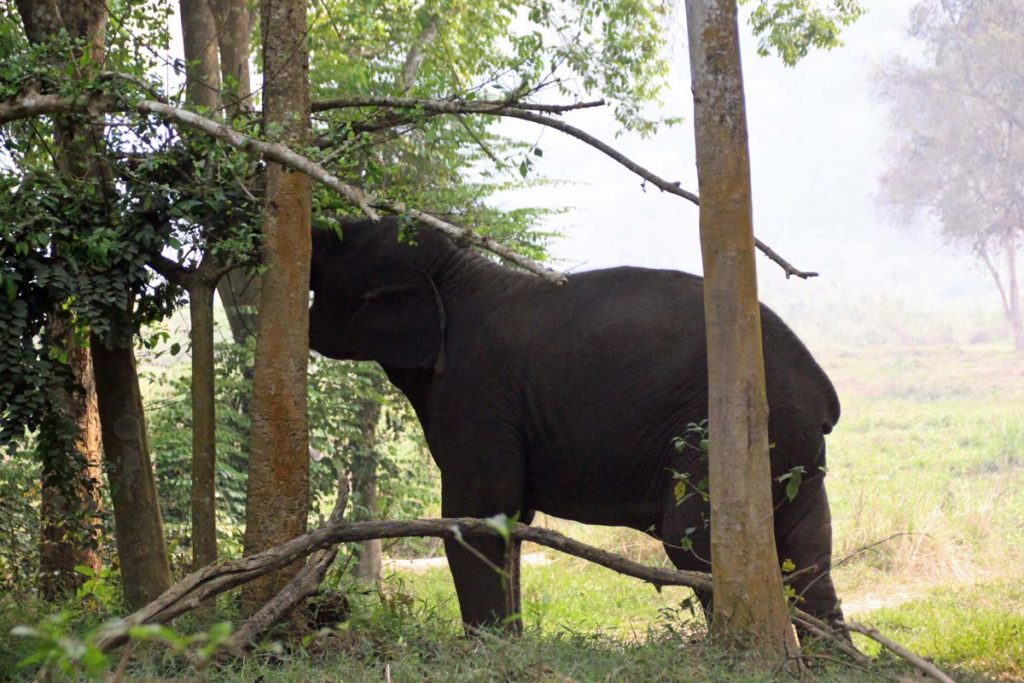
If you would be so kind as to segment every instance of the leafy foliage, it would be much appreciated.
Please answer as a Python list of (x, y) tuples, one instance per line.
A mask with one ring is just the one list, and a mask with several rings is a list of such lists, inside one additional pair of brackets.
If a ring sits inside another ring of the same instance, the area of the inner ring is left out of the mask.
[[(865, 11), (860, 0), (827, 0), (823, 3), (812, 0), (760, 0), (750, 15), (749, 22), (755, 35), (759, 37), (757, 53), (765, 57), (774, 51), (787, 66), (794, 66), (814, 48), (828, 50), (841, 45), (840, 34), (843, 28), (855, 22)], [(740, 0), (740, 4), (749, 4), (751, 0)]]

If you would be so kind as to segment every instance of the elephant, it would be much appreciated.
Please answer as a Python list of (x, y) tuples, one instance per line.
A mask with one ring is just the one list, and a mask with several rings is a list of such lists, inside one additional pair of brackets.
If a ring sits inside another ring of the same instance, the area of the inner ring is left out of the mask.
[[(411, 402), (441, 476), (442, 515), (446, 517), (488, 517), (503, 513), (529, 525), (536, 511), (584, 523), (630, 527), (658, 537), (676, 568), (707, 571), (710, 552), (708, 497), (679, 491), (706, 476), (707, 457), (700, 447), (700, 426), (708, 415), (708, 387), (702, 278), (684, 272), (624, 267), (570, 274), (564, 286), (500, 265), (429, 226), (390, 217), (379, 222), (342, 219), (339, 230), (314, 230), (311, 269), (310, 346), (329, 358), (376, 361)], [(839, 418), (840, 406), (833, 385), (801, 341), (774, 312), (761, 305), (774, 511), (774, 534), (780, 562), (797, 567), (792, 584), (803, 610), (831, 623), (843, 618), (831, 577), (831, 516), (824, 485), (825, 439)], [(511, 623), (519, 629), (519, 544), (489, 539), (444, 542), (464, 625), (469, 629)], [(785, 487), (795, 470), (803, 475), (794, 497)], [(712, 596), (699, 594), (705, 610), (712, 610)], [(508, 572), (504, 578), (480, 556)]]

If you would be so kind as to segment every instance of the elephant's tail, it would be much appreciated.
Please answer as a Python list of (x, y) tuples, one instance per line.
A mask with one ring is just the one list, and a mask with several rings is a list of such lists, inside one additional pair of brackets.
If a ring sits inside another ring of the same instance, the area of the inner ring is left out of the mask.
[(840, 416), (841, 410), (839, 398), (832, 383), (826, 378), (826, 406), (827, 413), (826, 418), (822, 424), (822, 433), (825, 435), (829, 434), (838, 422)]

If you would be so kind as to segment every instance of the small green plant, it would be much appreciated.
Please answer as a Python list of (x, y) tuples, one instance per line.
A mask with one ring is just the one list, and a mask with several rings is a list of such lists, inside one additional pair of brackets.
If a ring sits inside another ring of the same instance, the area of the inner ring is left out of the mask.
[(775, 479), (780, 483), (784, 483), (785, 487), (785, 494), (788, 501), (793, 501), (798, 494), (801, 485), (807, 469), (801, 464), (790, 469), (788, 472), (781, 475)]
[(96, 608), (107, 608), (115, 604), (118, 592), (115, 583), (111, 581), (111, 570), (107, 567), (101, 567), (98, 572), (85, 565), (77, 565), (73, 570), (87, 578), (76, 591), (76, 597), (84, 603), (92, 602)]
[(89, 638), (79, 639), (73, 635), (71, 622), (73, 614), (65, 609), (47, 617), (35, 626), (16, 626), (11, 631), (11, 635), (34, 640), (35, 648), (19, 662), (18, 668), (25, 669), (39, 666), (41, 673), (56, 670), (70, 677), (83, 676), (89, 680), (101, 679), (107, 667), (107, 657)]

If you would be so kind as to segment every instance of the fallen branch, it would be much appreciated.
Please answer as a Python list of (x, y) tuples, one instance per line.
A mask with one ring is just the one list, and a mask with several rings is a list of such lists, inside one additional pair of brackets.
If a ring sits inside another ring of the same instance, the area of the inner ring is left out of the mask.
[(871, 664), (871, 660), (860, 652), (850, 643), (837, 636), (830, 627), (823, 622), (812, 616), (797, 609), (791, 616), (794, 625), (798, 626), (827, 642), (833, 647), (848, 656), (853, 660), (863, 665)]
[(485, 249), (555, 284), (564, 284), (566, 279), (564, 275), (526, 258), (491, 238), (482, 236), (465, 227), (456, 225), (409, 207), (402, 202), (379, 198), (358, 187), (345, 182), (330, 173), (319, 164), (281, 144), (264, 141), (243, 134), (218, 121), (155, 100), (140, 100), (130, 105), (108, 96), (66, 98), (58, 95), (29, 94), (18, 99), (0, 102), (0, 124), (19, 119), (45, 115), (83, 113), (96, 114), (134, 111), (144, 114), (152, 114), (200, 132), (247, 153), (254, 154), (302, 173), (337, 192), (357, 206), (371, 219), (380, 220), (376, 208), (390, 212), (410, 215), (436, 228), (456, 240)]
[[(470, 519), (440, 519), (433, 520), (345, 522), (335, 521), (273, 548), (245, 557), (212, 564), (185, 577), (152, 602), (104, 630), (97, 639), (96, 645), (105, 652), (127, 641), (129, 627), (150, 623), (166, 623), (200, 605), (205, 600), (280, 568), (316, 551), (344, 542), (413, 536), (454, 537), (456, 529), (464, 536), (497, 536), (497, 531), (484, 520)], [(529, 541), (567, 553), (648, 582), (656, 586), (678, 585), (707, 590), (711, 589), (710, 577), (705, 573), (650, 567), (580, 542), (553, 531), (519, 524), (510, 532), (518, 540)]]
[[(148, 623), (166, 623), (198, 606), (210, 598), (280, 568), (304, 556), (347, 542), (354, 542), (377, 538), (394, 538), (412, 536), (455, 537), (456, 531), (463, 536), (496, 536), (499, 532), (484, 519), (454, 519), (395, 521), (374, 521), (351, 523), (335, 520), (313, 531), (260, 553), (207, 566), (181, 580), (152, 602), (104, 630), (95, 643), (104, 652), (126, 643), (130, 627)], [(675, 585), (704, 590), (712, 590), (710, 575), (700, 572), (650, 567), (580, 542), (550, 530), (518, 524), (511, 531), (511, 537), (521, 541), (529, 541), (566, 553), (647, 582), (657, 587)], [(868, 662), (866, 658), (832, 632), (827, 625), (808, 614), (795, 609), (794, 620), (857, 661)], [(278, 601), (275, 612), (305, 591), (315, 591), (312, 578), (296, 578), (297, 585)], [(258, 628), (246, 629), (247, 637), (258, 635)], [(244, 638), (240, 636), (236, 642), (243, 645)], [(267, 624), (269, 620), (261, 619), (259, 624)]]
[[(463, 101), (381, 97), (344, 97), (317, 101), (312, 103), (313, 111), (318, 112), (334, 109), (372, 106), (395, 109), (416, 109), (428, 112), (457, 115), (464, 114), (476, 114), (516, 118), (556, 129), (581, 141), (605, 154), (631, 172), (663, 191), (678, 196), (699, 206), (699, 195), (682, 188), (679, 182), (668, 181), (630, 159), (606, 143), (580, 129), (554, 117), (543, 115), (535, 112), (559, 114), (571, 110), (602, 105), (602, 101), (584, 103), (573, 105), (535, 105), (510, 101)], [(817, 272), (799, 270), (761, 240), (755, 237), (755, 246), (783, 269), (787, 278), (795, 276), (805, 279), (819, 276)]]
[[(243, 623), (227, 640), (223, 645), (225, 651), (238, 655), (246, 653), (248, 649), (260, 636), (287, 616), (308, 598), (317, 593), (327, 571), (333, 562), (338, 552), (339, 544), (335, 544), (312, 553), (306, 563), (276, 595)], [(349, 493), (347, 479), (343, 472), (338, 475), (338, 496), (327, 523), (342, 524)]]
[(877, 629), (859, 624), (854, 622), (846, 621), (837, 624), (849, 631), (861, 634), (879, 643), (884, 647), (913, 665), (926, 675), (942, 683), (954, 683), (953, 679), (948, 676), (932, 663), (896, 643), (880, 633)]

